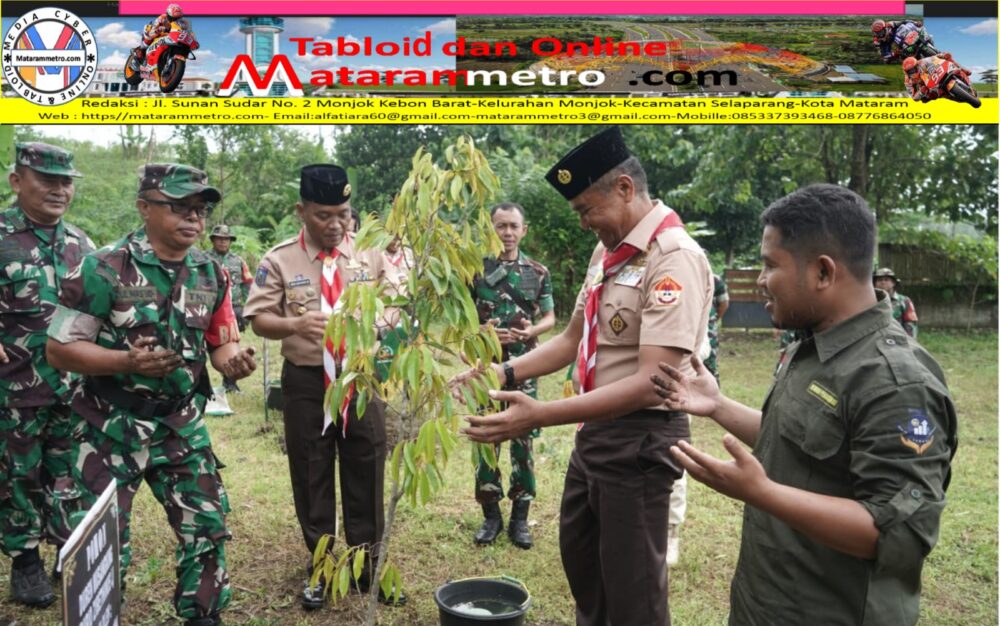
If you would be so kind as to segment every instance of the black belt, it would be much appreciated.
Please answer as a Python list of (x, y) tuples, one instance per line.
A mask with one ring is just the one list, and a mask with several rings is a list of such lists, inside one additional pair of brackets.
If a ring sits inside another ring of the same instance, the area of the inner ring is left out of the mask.
[(84, 386), (87, 391), (114, 405), (118, 408), (147, 419), (173, 415), (186, 407), (195, 395), (197, 388), (180, 398), (164, 400), (154, 400), (132, 392), (125, 391), (118, 386), (112, 377), (91, 377), (84, 378)]

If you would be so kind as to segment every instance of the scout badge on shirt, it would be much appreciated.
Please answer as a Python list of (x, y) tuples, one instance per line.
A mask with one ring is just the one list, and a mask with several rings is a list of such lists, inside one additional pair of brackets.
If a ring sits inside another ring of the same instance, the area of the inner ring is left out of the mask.
[(924, 411), (919, 409), (908, 409), (909, 415), (909, 421), (897, 425), (897, 429), (901, 432), (900, 439), (901, 443), (921, 456), (933, 443), (936, 427), (930, 424), (930, 420)]
[(669, 275), (663, 275), (656, 283), (653, 289), (655, 299), (658, 305), (671, 306), (678, 304), (683, 287)]
[(269, 265), (265, 262), (262, 262), (258, 268), (255, 277), (255, 284), (259, 287), (264, 287), (265, 285), (269, 269)]

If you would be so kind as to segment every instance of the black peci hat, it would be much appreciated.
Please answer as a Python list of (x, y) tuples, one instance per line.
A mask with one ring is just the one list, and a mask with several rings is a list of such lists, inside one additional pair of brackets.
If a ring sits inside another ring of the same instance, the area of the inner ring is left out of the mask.
[(343, 204), (348, 201), (351, 195), (351, 186), (348, 180), (347, 172), (341, 167), (331, 164), (315, 164), (305, 166), (301, 169), (300, 178), (300, 197), (304, 200), (323, 205), (334, 206)]
[(631, 155), (624, 141), (620, 128), (616, 126), (609, 128), (590, 138), (572, 150), (547, 172), (545, 179), (569, 201), (583, 192), (604, 175), (628, 159)]

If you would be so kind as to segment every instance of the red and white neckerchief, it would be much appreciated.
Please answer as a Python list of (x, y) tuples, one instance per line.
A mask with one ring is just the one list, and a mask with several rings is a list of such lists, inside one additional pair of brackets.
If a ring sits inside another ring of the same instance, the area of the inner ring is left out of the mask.
[[(336, 262), (341, 253), (335, 248), (330, 252), (320, 252), (316, 257), (322, 262), (321, 277), (321, 312), (330, 315), (338, 311), (341, 305), (339, 300), (344, 288), (343, 279)], [(343, 342), (339, 348), (334, 346), (332, 338), (326, 337), (323, 348), (324, 391), (337, 379), (338, 363), (342, 368), (344, 361)], [(353, 384), (346, 393), (340, 409), (340, 414), (342, 418), (342, 432), (346, 436), (349, 403), (353, 393)], [(322, 435), (334, 421), (332, 412), (328, 406), (324, 406), (324, 422), (322, 430)], [(305, 247), (304, 232), (300, 234), (300, 243)]]
[(395, 255), (391, 255), (387, 254), (385, 255), (390, 264), (399, 269), (404, 258), (404, 252), (401, 247)]
[[(595, 381), (598, 334), (598, 314), (601, 295), (605, 281), (619, 273), (641, 250), (630, 244), (622, 243), (613, 251), (604, 250), (601, 271), (594, 277), (588, 289), (584, 313), (583, 337), (580, 343), (577, 370), (580, 382), (581, 394), (593, 390)], [(667, 214), (648, 239), (650, 243), (667, 228), (683, 228), (683, 224), (679, 216), (669, 207)]]

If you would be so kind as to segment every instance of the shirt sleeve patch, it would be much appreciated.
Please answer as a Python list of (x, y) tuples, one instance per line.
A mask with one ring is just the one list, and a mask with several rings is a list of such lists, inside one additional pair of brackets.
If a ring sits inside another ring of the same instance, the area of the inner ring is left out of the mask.
[(909, 419), (905, 422), (896, 425), (901, 434), (899, 439), (903, 445), (911, 449), (918, 455), (922, 455), (933, 443), (936, 427), (932, 425), (925, 411), (921, 409), (908, 409)]
[(266, 283), (269, 267), (265, 262), (262, 262), (258, 268), (256, 273), (254, 283), (259, 287), (264, 287)]
[(681, 285), (669, 275), (665, 275), (656, 281), (653, 290), (656, 303), (662, 306), (673, 306), (679, 303), (683, 289)]

